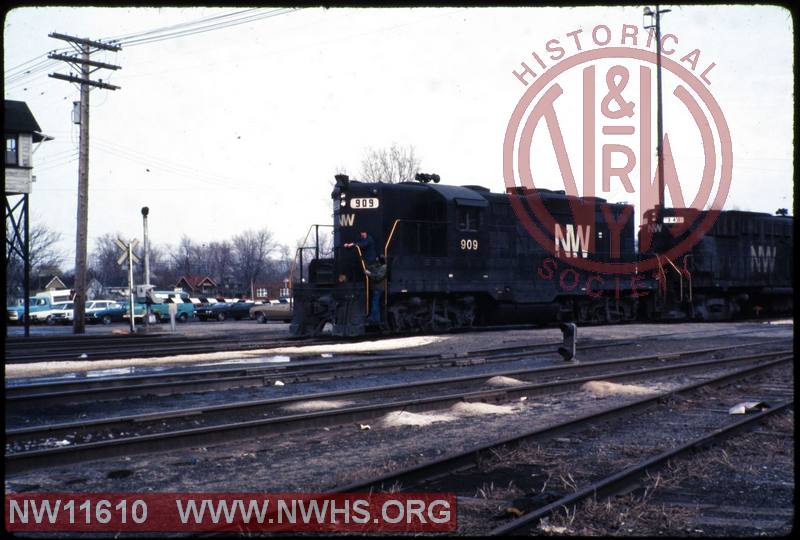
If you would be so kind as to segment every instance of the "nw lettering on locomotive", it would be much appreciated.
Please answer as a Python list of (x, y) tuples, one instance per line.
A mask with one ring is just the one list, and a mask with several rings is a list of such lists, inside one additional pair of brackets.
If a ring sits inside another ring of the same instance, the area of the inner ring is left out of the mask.
[(777, 250), (777, 246), (766, 246), (760, 245), (757, 247), (751, 244), (750, 251), (751, 271), (761, 273), (772, 273), (774, 269)]
[(562, 230), (561, 224), (556, 223), (554, 232), (555, 242), (555, 255), (560, 257), (560, 251), (563, 247), (564, 256), (569, 258), (573, 257), (577, 257), (579, 253), (584, 258), (588, 258), (590, 232), (592, 228), (588, 224), (585, 228), (581, 225), (565, 224), (566, 234)]

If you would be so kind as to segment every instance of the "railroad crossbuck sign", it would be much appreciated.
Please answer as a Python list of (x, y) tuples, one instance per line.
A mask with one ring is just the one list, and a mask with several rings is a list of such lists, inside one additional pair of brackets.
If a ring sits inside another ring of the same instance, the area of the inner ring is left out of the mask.
[(126, 244), (122, 239), (116, 239), (115, 242), (122, 251), (122, 253), (117, 260), (117, 264), (121, 265), (126, 261), (129, 255), (131, 258), (133, 263), (137, 263), (141, 260), (134, 254), (133, 255), (133, 250), (137, 247), (139, 242), (138, 239), (133, 239), (130, 244)]

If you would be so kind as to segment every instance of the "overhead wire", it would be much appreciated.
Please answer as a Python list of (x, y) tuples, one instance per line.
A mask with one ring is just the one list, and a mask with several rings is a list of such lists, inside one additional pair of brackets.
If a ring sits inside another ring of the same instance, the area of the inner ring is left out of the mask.
[(229, 13), (214, 16), (164, 27), (145, 31), (136, 32), (128, 34), (103, 38), (103, 41), (118, 43), (122, 41), (129, 40), (155, 34), (199, 24), (210, 21), (229, 17), (247, 12), (253, 11), (257, 8), (249, 8), (251, 9), (241, 10)]
[(144, 166), (148, 169), (158, 170), (204, 183), (215, 187), (224, 188), (230, 187), (231, 183), (236, 181), (236, 179), (208, 173), (195, 169), (150, 156), (143, 153), (95, 138), (92, 144), (93, 148), (100, 150), (102, 152), (126, 159)]
[(260, 9), (253, 8), (219, 16), (200, 19), (196, 21), (156, 30), (134, 34), (112, 41), (123, 47), (130, 47), (152, 43), (209, 32), (226, 28), (290, 13), (301, 8), (279, 8), (264, 12), (251, 13)]
[[(110, 42), (126, 47), (142, 45), (228, 28), (239, 25), (289, 13), (302, 8), (280, 8), (264, 11), (260, 8), (248, 8), (164, 27), (106, 38), (102, 38), (98, 41)], [(33, 78), (59, 64), (59, 60), (50, 59), (47, 55), (40, 55), (4, 71), (4, 86), (6, 90), (15, 90), (26, 84), (29, 78)], [(68, 52), (70, 48), (61, 48), (50, 52)]]

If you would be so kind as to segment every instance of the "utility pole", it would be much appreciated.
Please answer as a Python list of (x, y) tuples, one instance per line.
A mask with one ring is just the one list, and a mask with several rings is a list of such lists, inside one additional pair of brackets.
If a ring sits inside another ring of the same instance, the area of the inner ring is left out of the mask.
[(48, 58), (65, 61), (80, 71), (80, 76), (51, 73), (50, 77), (80, 84), (80, 136), (79, 149), (77, 223), (76, 241), (74, 315), (73, 331), (76, 335), (85, 333), (85, 310), (87, 279), (88, 191), (89, 169), (89, 98), (90, 86), (116, 91), (120, 87), (104, 83), (101, 78), (96, 81), (91, 80), (91, 74), (99, 69), (118, 70), (119, 66), (94, 61), (90, 59), (91, 54), (100, 50), (117, 51), (122, 50), (120, 46), (79, 38), (52, 32), (49, 37), (66, 41), (71, 45), (80, 56), (73, 56), (56, 53), (49, 53)]
[(654, 25), (644, 26), (644, 29), (655, 28), (656, 40), (657, 87), (657, 130), (658, 134), (657, 155), (658, 187), (658, 218), (665, 207), (664, 162), (663, 164), (663, 135), (662, 78), (662, 67), (660, 14), (670, 12), (670, 9), (661, 10), (657, 4), (654, 12), (648, 7), (644, 7), (644, 15), (654, 18)]

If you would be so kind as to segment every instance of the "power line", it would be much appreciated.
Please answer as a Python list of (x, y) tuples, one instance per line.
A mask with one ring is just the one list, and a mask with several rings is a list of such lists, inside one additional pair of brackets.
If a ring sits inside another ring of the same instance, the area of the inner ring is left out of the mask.
[(105, 38), (104, 40), (118, 43), (124, 41), (164, 32), (202, 23), (229, 17), (255, 10), (257, 8), (252, 8), (250, 9), (242, 10), (205, 18), (194, 21), (182, 23), (156, 29)]
[[(258, 8), (250, 8), (160, 28), (102, 39), (100, 41), (119, 45), (130, 46), (143, 45), (218, 30), (290, 13), (302, 8), (279, 8), (263, 12)], [(43, 55), (34, 58), (5, 71), (5, 84), (6, 90), (15, 90), (26, 84), (28, 79), (35, 77), (41, 73), (48, 70), (58, 62), (52, 56), (71, 50), (66, 48), (52, 51), (46, 59)], [(32, 66), (26, 67), (33, 62), (37, 62)]]
[(271, 11), (242, 17), (227, 21), (216, 22), (208, 25), (185, 29), (163, 34), (123, 40), (119, 41), (120, 44), (128, 47), (147, 44), (194, 35), (207, 32), (214, 31), (264, 19), (282, 15), (290, 13), (301, 8), (282, 8)]
[(97, 149), (142, 165), (155, 170), (161, 170), (167, 173), (191, 179), (197, 181), (216, 186), (229, 188), (232, 182), (238, 181), (233, 178), (216, 175), (172, 163), (165, 160), (146, 155), (139, 152), (103, 141), (98, 141), (96, 138), (93, 143)]
[[(34, 58), (16, 66), (9, 68), (4, 71), (4, 76), (7, 78), (11, 76), (18, 75), (16, 72), (24, 73), (28, 70), (33, 68), (26, 68), (27, 65), (37, 61), (40, 62), (46, 58), (46, 54), (42, 54), (35, 57)], [(68, 51), (68, 47), (51, 51), (56, 53)]]

